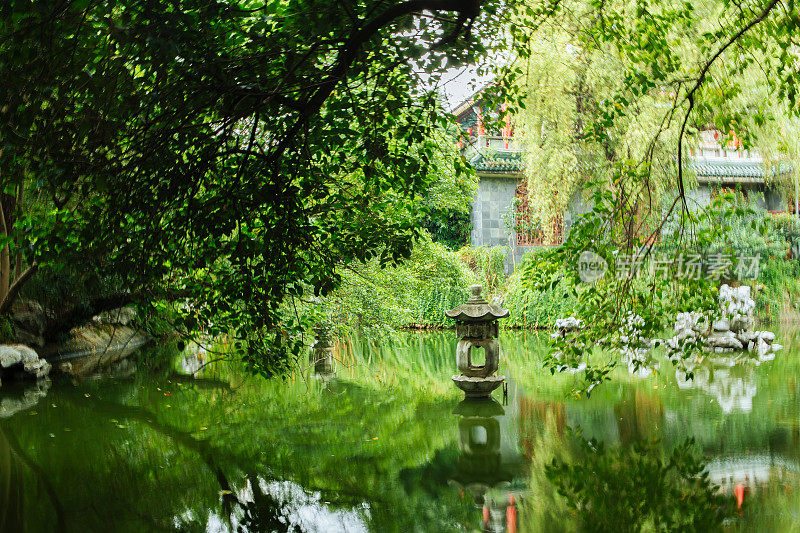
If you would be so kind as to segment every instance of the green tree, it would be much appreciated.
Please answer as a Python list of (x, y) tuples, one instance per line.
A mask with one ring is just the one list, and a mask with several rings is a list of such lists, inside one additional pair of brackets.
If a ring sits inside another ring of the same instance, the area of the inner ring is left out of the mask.
[[(502, 73), (518, 87), (517, 105), (530, 150), (529, 172), (544, 206), (558, 202), (551, 209), (563, 207), (574, 192), (585, 185), (594, 189), (593, 212), (574, 225), (567, 242), (546, 260), (533, 265), (521, 275), (539, 288), (566, 280), (574, 286), (578, 312), (588, 326), (580, 333), (557, 341), (552, 360), (580, 360), (599, 344), (613, 347), (629, 314), (642, 316), (649, 337), (655, 337), (682, 310), (714, 311), (718, 280), (635, 279), (635, 269), (622, 279), (609, 279), (592, 284), (581, 284), (576, 273), (577, 258), (587, 250), (600, 254), (614, 272), (620, 254), (633, 254), (633, 260), (648, 259), (654, 239), (669, 232), (678, 250), (706, 252), (719, 233), (730, 229), (730, 220), (746, 217), (745, 208), (720, 201), (703, 213), (690, 213), (685, 192), (690, 176), (685, 169), (693, 134), (711, 127), (744, 140), (745, 147), (761, 144), (773, 160), (793, 142), (779, 139), (792, 131), (799, 109), (795, 85), (798, 7), (770, 0), (745, 4), (731, 1), (675, 2), (666, 1), (602, 2), (578, 0), (573, 2), (532, 1), (518, 11), (510, 30), (517, 56)], [(587, 393), (608, 375), (609, 365), (586, 369)], [(540, 265), (547, 268), (544, 284)]]
[[(431, 88), (443, 68), (483, 58), (488, 40), (505, 18), (505, 4), (497, 1), (410, 0), (404, 1), (243, 0), (234, 2), (133, 0), (118, 2), (45, 0), (41, 2), (6, 1), (0, 9), (0, 136), (0, 178), (5, 200), (0, 261), (0, 296), (5, 311), (25, 278), (23, 266), (44, 265), (57, 272), (71, 265), (90, 286), (111, 278), (118, 289), (63, 310), (52, 327), (62, 331), (104, 308), (132, 302), (172, 301), (183, 329), (235, 334), (253, 369), (269, 373), (282, 367), (301, 348), (292, 333), (302, 326), (298, 317), (281, 315), (282, 304), (288, 299), (329, 292), (339, 281), (336, 265), (379, 257), (382, 265), (407, 258), (419, 233), (417, 197), (429, 186), (445, 160), (432, 138), (448, 121)], [(460, 159), (453, 160), (456, 174), (464, 171)]]

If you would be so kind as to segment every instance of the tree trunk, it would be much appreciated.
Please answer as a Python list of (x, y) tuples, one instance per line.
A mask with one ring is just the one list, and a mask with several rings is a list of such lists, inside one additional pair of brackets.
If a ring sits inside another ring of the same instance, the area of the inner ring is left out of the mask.
[[(22, 250), (19, 241), (19, 237), (15, 235), (15, 239), (16, 251), (14, 264), (15, 272), (14, 281), (18, 280), (22, 274)], [(15, 208), (20, 215), (23, 204), (24, 186), (24, 182), (18, 185), (15, 204)]]
[[(10, 281), (10, 256), (8, 244), (5, 244), (0, 251), (0, 302), (4, 301), (7, 298)], [(8, 228), (5, 210), (2, 200), (0, 203), (0, 235), (5, 238), (8, 234)]]

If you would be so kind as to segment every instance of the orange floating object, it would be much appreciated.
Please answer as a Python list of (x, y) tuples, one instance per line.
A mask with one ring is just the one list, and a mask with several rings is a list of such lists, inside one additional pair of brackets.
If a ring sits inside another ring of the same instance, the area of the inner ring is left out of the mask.
[(745, 492), (745, 488), (743, 484), (739, 483), (734, 486), (734, 493), (737, 503), (737, 509), (741, 509), (744, 501)]
[(513, 503), (506, 508), (507, 528), (508, 533), (517, 533), (517, 508)]

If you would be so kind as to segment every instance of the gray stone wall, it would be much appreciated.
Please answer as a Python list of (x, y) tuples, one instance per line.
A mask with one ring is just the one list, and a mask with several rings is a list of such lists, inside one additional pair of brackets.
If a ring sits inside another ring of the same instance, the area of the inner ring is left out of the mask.
[(770, 188), (766, 190), (765, 195), (767, 209), (773, 211), (780, 211), (785, 210), (789, 207), (787, 203), (782, 197), (778, 191)]
[[(518, 175), (510, 174), (502, 177), (481, 177), (476, 195), (471, 207), (471, 221), (472, 227), (470, 239), (471, 246), (504, 246), (509, 247), (509, 252), (506, 258), (506, 271), (510, 274), (521, 261), (525, 253), (537, 247), (531, 246), (516, 246), (516, 234), (507, 227), (505, 221), (507, 212), (512, 209), (516, 190), (523, 178)], [(582, 196), (576, 195), (574, 202), (579, 213), (589, 208), (582, 200)], [(569, 215), (565, 212), (565, 232), (569, 221)]]
[[(787, 208), (786, 203), (778, 191), (771, 188), (765, 188), (764, 184), (754, 183), (756, 184), (743, 184), (735, 186), (745, 193), (750, 200), (754, 201), (756, 207), (760, 209), (769, 210), (783, 210)], [(722, 186), (718, 184), (712, 184), (702, 183), (697, 188), (691, 189), (686, 191), (689, 208), (695, 210), (702, 208), (710, 203), (712, 189)], [(731, 188), (730, 184), (724, 186)]]
[[(510, 230), (505, 227), (505, 214), (512, 208), (515, 192), (521, 178), (515, 174), (508, 177), (481, 177), (475, 199), (471, 206), (471, 220), (472, 226), (470, 242), (472, 246), (509, 246), (509, 234)], [(515, 239), (511, 239), (513, 245)]]
[(506, 215), (513, 206), (516, 189), (521, 182), (521, 176), (509, 173), (509, 177), (481, 177), (475, 199), (472, 203), (470, 212), (472, 228), (470, 239), (471, 246), (503, 246), (510, 247), (509, 253), (506, 258), (506, 273), (511, 273), (527, 247), (516, 247), (516, 237), (510, 229), (506, 227)]
[(710, 203), (711, 197), (711, 191), (708, 185), (702, 185), (693, 189), (687, 189), (685, 193), (688, 208), (693, 211), (701, 209)]
[[(506, 261), (506, 269), (510, 274), (521, 261), (524, 254), (536, 247), (526, 246), (516, 246), (516, 235), (505, 224), (506, 215), (513, 206), (515, 192), (522, 179), (520, 175), (510, 174), (506, 176), (482, 176), (470, 212), (472, 228), (470, 238), (471, 246), (505, 246), (510, 248)], [(770, 189), (764, 190), (763, 184), (746, 184), (741, 186), (742, 190), (746, 190), (749, 198), (754, 199), (757, 206), (762, 209), (777, 210), (786, 209), (785, 203), (777, 191)], [(568, 234), (574, 221), (578, 216), (592, 209), (591, 198), (585, 198), (583, 192), (578, 192), (571, 199), (567, 210), (564, 214), (564, 239)], [(689, 208), (695, 210), (710, 203), (712, 186), (704, 183), (695, 188), (686, 191)], [(663, 231), (668, 230), (667, 224)]]

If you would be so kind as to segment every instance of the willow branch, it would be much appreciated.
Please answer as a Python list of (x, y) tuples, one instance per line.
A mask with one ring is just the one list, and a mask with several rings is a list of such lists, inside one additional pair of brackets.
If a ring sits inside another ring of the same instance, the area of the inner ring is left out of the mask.
[(683, 180), (683, 168), (682, 161), (683, 157), (682, 142), (689, 117), (695, 105), (695, 95), (704, 82), (710, 68), (716, 61), (729, 47), (740, 39), (745, 33), (765, 19), (766, 17), (779, 2), (781, 0), (772, 0), (758, 16), (743, 27), (735, 34), (721, 47), (717, 51), (705, 64), (700, 73), (694, 85), (687, 93), (686, 99), (690, 103), (683, 120), (678, 139), (678, 188), (684, 212), (688, 212), (688, 207), (685, 196), (685, 190)]

